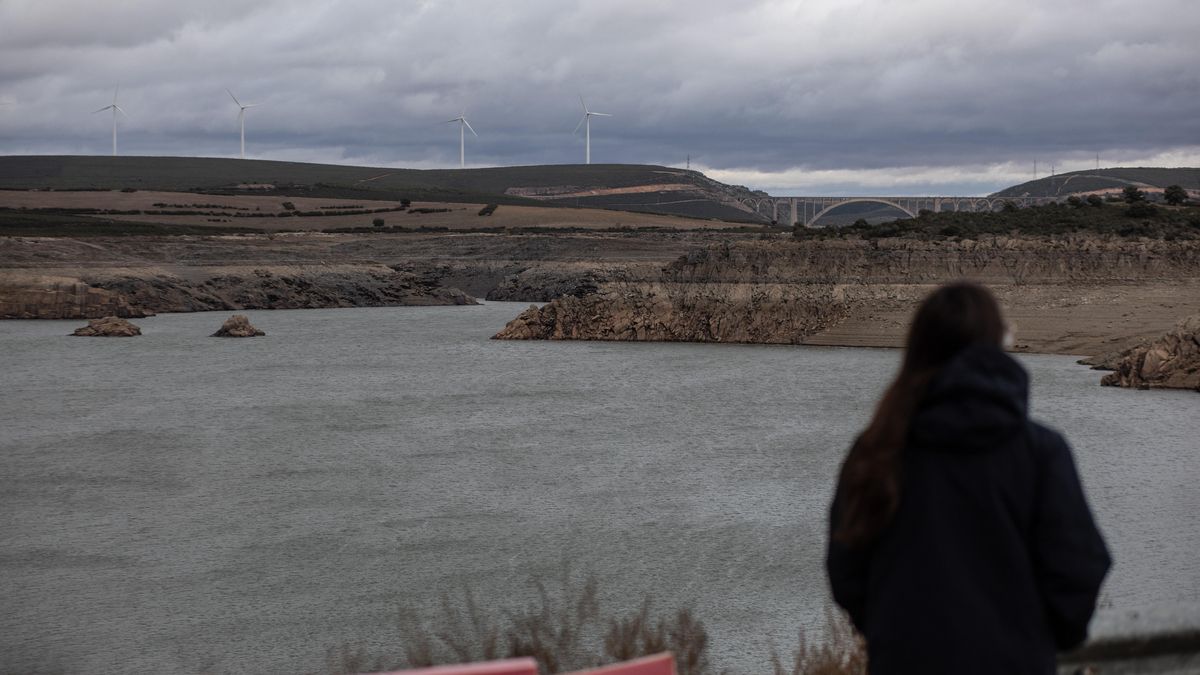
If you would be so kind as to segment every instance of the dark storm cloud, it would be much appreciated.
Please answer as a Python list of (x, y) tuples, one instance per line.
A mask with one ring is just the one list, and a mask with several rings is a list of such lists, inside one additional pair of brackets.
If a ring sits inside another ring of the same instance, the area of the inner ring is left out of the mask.
[(179, 3), (163, 1), (0, 0), (0, 153), (107, 153), (110, 117), (89, 113), (109, 103), (116, 83), (129, 118), (120, 120), (122, 153), (236, 155), (236, 108), (223, 89), (263, 106), (247, 112), (248, 152), (256, 157), (430, 167), (457, 164), (457, 132), (443, 121), (465, 111), (481, 137), (467, 142), (470, 165), (581, 162), (583, 138), (573, 135), (582, 92), (594, 109), (616, 115), (593, 121), (594, 161), (682, 164), (686, 156), (715, 177), (779, 192), (980, 192), (1029, 178), (1033, 159), (1065, 169), (1089, 167), (1100, 152), (1104, 163), (1200, 164), (1199, 14), (1187, 0), (1105, 1), (962, 0), (648, 3), (640, 1), (400, 2), (395, 0)]

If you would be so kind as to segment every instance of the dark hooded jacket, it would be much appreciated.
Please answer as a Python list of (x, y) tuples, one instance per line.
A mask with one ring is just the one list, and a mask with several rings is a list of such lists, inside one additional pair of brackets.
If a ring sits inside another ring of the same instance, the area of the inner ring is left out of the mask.
[[(1056, 651), (1072, 648), (1083, 640), (1110, 558), (1086, 502), (1070, 450), (1060, 435), (1028, 419), (1027, 411), (1028, 378), (1021, 365), (995, 347), (973, 346), (960, 353), (933, 379), (914, 416), (902, 457), (901, 498), (893, 519), (871, 543), (851, 548), (830, 539), (826, 565), (834, 596), (867, 639), (870, 673), (1054, 673)], [(831, 509), (831, 532), (840, 512), (840, 492)]]

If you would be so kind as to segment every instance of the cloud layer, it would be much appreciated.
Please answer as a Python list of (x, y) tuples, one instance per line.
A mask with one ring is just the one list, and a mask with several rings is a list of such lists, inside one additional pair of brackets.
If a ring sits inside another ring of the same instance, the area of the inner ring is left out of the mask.
[(683, 2), (528, 0), (500, 3), (462, 1), (332, 0), (178, 3), (162, 0), (0, 0), (0, 153), (109, 153), (111, 116), (90, 112), (109, 103), (116, 83), (129, 118), (119, 121), (122, 154), (237, 155), (237, 109), (223, 89), (262, 106), (247, 112), (248, 155), (263, 158), (418, 167), (457, 166), (458, 129), (441, 123), (464, 110), (481, 137), (468, 137), (467, 159), (472, 166), (582, 162), (583, 135), (571, 135), (581, 113), (578, 96), (613, 117), (593, 121), (592, 161), (682, 164), (687, 160), (717, 178), (779, 193), (985, 193), (1031, 177), (1033, 161), (1063, 170), (1118, 164), (1200, 165), (1200, 14), (1188, 0), (1144, 0), (1135, 7), (1110, 0), (979, 0), (846, 0)]

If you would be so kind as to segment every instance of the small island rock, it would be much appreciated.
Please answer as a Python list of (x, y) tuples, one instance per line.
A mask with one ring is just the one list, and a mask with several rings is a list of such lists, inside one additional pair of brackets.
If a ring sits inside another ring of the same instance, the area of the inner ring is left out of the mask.
[(116, 337), (129, 337), (141, 335), (140, 328), (125, 319), (115, 316), (108, 316), (89, 320), (88, 325), (75, 330), (72, 335), (77, 336)]
[(224, 322), (222, 326), (212, 337), (249, 337), (264, 336), (265, 332), (254, 327), (245, 315), (233, 315)]

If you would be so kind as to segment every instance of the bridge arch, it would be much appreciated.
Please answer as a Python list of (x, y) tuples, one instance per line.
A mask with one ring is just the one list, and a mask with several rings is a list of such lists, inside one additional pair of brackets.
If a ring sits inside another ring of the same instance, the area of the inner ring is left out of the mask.
[(842, 206), (855, 203), (880, 203), (897, 209), (905, 213), (911, 218), (916, 218), (917, 214), (910, 209), (903, 206), (898, 202), (883, 198), (871, 198), (851, 198), (833, 203), (820, 210), (805, 223), (805, 226), (809, 227), (813, 226), (819, 219), (827, 214), (831, 211)]

